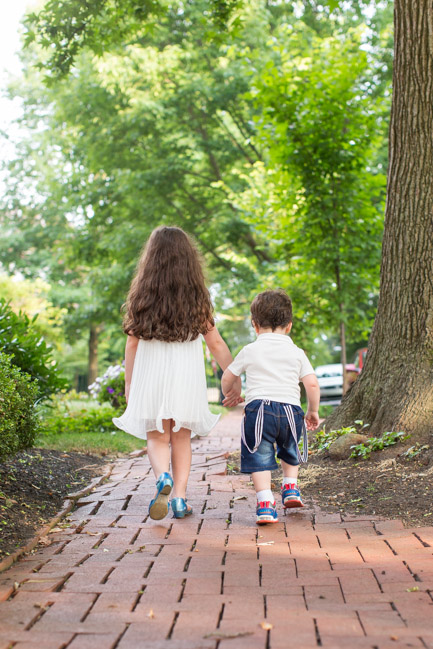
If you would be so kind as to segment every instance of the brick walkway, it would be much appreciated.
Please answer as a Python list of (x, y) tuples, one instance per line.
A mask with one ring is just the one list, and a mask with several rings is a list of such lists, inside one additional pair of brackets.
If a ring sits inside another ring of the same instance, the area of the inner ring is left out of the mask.
[(49, 536), (52, 543), (20, 561), (0, 577), (0, 649), (288, 649), (305, 649), (314, 647), (398, 649), (406, 646), (433, 649), (433, 528), (404, 529), (400, 521), (385, 521), (323, 513), (312, 507), (282, 515), (277, 525), (256, 528), (254, 521), (255, 498), (244, 477), (225, 476), (224, 451), (238, 447), (240, 410), (225, 417), (208, 439), (194, 441), (195, 454), (190, 484), (190, 500), (195, 512), (191, 518), (177, 521), (169, 517), (158, 523), (147, 518), (147, 505), (154, 492), (154, 482), (146, 456), (118, 461), (109, 481), (81, 500), (70, 518), (71, 526)]

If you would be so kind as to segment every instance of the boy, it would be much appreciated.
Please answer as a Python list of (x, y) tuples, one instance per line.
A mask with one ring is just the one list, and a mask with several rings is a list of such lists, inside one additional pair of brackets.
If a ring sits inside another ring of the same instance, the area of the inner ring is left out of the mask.
[[(308, 429), (314, 430), (319, 424), (318, 410), (320, 398), (320, 390), (315, 373), (305, 353), (294, 344), (288, 335), (292, 326), (292, 302), (283, 290), (268, 290), (256, 296), (251, 305), (251, 320), (257, 335), (257, 340), (243, 348), (225, 371), (222, 378), (222, 390), (225, 395), (232, 389), (238, 376), (246, 371), (245, 413), (242, 426), (241, 459), (241, 473), (251, 473), (257, 497), (257, 524), (278, 522), (276, 505), (271, 489), (271, 471), (278, 468), (275, 458), (275, 442), (283, 471), (282, 500), (284, 508), (303, 507), (301, 496), (297, 484), (298, 466), (301, 461), (306, 462), (308, 454), (304, 415), (300, 405), (300, 379), (304, 384), (308, 401), (308, 408), (305, 419)], [(303, 454), (299, 452), (298, 441), (303, 434)]]

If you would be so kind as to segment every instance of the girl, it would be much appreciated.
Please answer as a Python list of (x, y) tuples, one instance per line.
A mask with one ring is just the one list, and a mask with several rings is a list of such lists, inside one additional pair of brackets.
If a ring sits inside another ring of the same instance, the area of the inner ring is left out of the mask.
[[(171, 505), (174, 516), (179, 519), (191, 514), (192, 510), (185, 497), (191, 462), (191, 434), (206, 436), (220, 418), (208, 410), (205, 373), (201, 335), (223, 371), (233, 361), (230, 351), (215, 327), (209, 293), (206, 288), (199, 255), (194, 245), (184, 231), (176, 227), (159, 227), (153, 231), (144, 249), (127, 298), (124, 330), (127, 335), (125, 355), (125, 390), (127, 407), (122, 417), (112, 419), (117, 427), (133, 435), (147, 440), (147, 449), (151, 465), (157, 479), (155, 496), (149, 505), (149, 516), (159, 521), (169, 513), (169, 494), (173, 491)], [(231, 406), (239, 402), (240, 385), (236, 385), (226, 396), (224, 405)], [(169, 474), (170, 458), (173, 477)]]

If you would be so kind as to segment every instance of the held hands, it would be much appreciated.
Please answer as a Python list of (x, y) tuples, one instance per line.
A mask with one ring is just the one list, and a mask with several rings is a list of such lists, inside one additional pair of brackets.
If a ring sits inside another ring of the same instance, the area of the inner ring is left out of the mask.
[(226, 407), (233, 407), (244, 401), (244, 399), (241, 395), (241, 389), (242, 389), (240, 377), (237, 377), (232, 386), (226, 393), (222, 405)]
[(314, 430), (319, 427), (320, 421), (318, 412), (316, 412), (308, 410), (306, 414), (305, 419), (307, 430)]

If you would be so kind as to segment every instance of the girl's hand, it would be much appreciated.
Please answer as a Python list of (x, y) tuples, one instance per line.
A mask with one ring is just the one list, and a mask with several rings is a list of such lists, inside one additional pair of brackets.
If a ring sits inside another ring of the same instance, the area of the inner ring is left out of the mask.
[(233, 407), (244, 401), (244, 398), (240, 395), (240, 391), (237, 391), (239, 390), (233, 388), (233, 389), (228, 392), (225, 396), (224, 400), (222, 401), (222, 405), (226, 407)]

